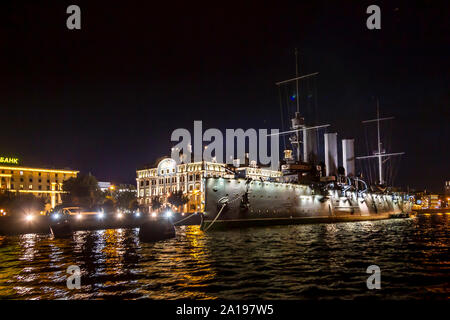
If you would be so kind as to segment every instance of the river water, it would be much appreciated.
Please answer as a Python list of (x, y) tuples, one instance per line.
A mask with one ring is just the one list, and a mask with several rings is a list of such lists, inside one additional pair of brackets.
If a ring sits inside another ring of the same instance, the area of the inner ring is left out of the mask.
[[(253, 228), (204, 233), (196, 226), (177, 227), (177, 238), (155, 243), (143, 243), (138, 240), (138, 229), (124, 229), (75, 232), (71, 239), (54, 239), (50, 236), (30, 234), (10, 237), (0, 237), (0, 299), (105, 299), (109, 298), (132, 299), (140, 298), (163, 299), (191, 298), (198, 299), (360, 299), (450, 299), (449, 215), (444, 215), (380, 221)], [(369, 265), (378, 265), (381, 270), (381, 290), (367, 290), (366, 280), (370, 275), (365, 272)], [(66, 270), (72, 264), (81, 268), (81, 289), (68, 290)]]

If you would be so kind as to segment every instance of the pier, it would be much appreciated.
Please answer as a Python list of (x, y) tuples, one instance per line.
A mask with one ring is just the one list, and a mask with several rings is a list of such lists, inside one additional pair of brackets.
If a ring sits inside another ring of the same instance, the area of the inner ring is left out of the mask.
[[(7, 217), (0, 217), (0, 235), (13, 235), (34, 233), (37, 234), (47, 234), (51, 233), (50, 226), (55, 224), (60, 221), (67, 220), (72, 230), (72, 231), (87, 230), (119, 229), (126, 228), (137, 228), (149, 221), (154, 221), (167, 217), (153, 217), (149, 214), (123, 214), (120, 216), (116, 214), (103, 214), (99, 213), (98, 215), (74, 215), (57, 217), (49, 215), (28, 216), (18, 217), (11, 216)], [(183, 215), (180, 213), (173, 213), (173, 216), (167, 218), (175, 225), (199, 225), (201, 221), (201, 215), (196, 213)]]

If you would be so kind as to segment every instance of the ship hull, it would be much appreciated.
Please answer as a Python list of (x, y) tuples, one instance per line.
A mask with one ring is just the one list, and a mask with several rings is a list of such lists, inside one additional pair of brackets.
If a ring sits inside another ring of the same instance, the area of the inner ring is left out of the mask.
[[(255, 181), (249, 182), (243, 179), (206, 178), (205, 185), (205, 210), (202, 223), (202, 228), (206, 229), (213, 223), (212, 229), (235, 227), (264, 226), (276, 225), (347, 222), (386, 219), (394, 214), (410, 211), (410, 201), (404, 201), (400, 196), (391, 194), (375, 194), (367, 193), (360, 195), (356, 192), (346, 192), (344, 196), (340, 190), (330, 190), (326, 196), (318, 194), (308, 185)], [(242, 200), (247, 192), (246, 201)]]

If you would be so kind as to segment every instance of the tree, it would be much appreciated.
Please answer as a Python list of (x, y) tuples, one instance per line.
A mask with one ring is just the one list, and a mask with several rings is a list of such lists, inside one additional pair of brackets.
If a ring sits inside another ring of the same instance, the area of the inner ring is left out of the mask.
[(189, 199), (180, 189), (179, 191), (175, 191), (171, 193), (171, 194), (168, 198), (168, 202), (178, 208), (178, 207), (182, 206), (187, 203), (188, 203)]
[(116, 204), (113, 198), (109, 196), (107, 197), (106, 197), (103, 203), (102, 207), (105, 213), (109, 214), (113, 213), (115, 208)]
[(43, 211), (45, 207), (45, 199), (37, 197), (32, 194), (22, 194), (18, 192), (16, 193), (6, 192), (0, 194), (0, 207), (6, 210), (6, 212), (12, 216), (16, 216)]
[(156, 196), (155, 196), (151, 198), (151, 206), (152, 210), (157, 210), (161, 208), (163, 204), (160, 197)]
[(135, 192), (130, 191), (126, 191), (116, 192), (115, 197), (117, 207), (123, 210), (129, 210), (133, 211), (133, 202), (135, 201), (137, 202), (136, 196)]
[(69, 193), (64, 196), (64, 202), (79, 206), (81, 207), (92, 208), (101, 203), (103, 197), (101, 191), (98, 186), (98, 183), (95, 177), (89, 174), (90, 175), (80, 175), (74, 178), (74, 177), (67, 180), (63, 183), (63, 190)]
[(141, 209), (141, 208), (137, 199), (136, 197), (135, 199), (133, 199), (130, 203), (130, 210), (133, 212), (140, 211)]

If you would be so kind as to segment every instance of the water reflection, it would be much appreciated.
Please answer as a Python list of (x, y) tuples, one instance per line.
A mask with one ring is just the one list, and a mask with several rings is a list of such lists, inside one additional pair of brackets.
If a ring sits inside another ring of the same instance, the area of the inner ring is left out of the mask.
[[(51, 299), (101, 299), (115, 297), (126, 299), (144, 298), (159, 299), (191, 298), (198, 299), (213, 299), (218, 298), (241, 299), (263, 298), (270, 299), (297, 299), (378, 297), (395, 299), (416, 298), (430, 298), (447, 299), (449, 295), (450, 271), (448, 214), (407, 219), (345, 223), (252, 228), (219, 232), (203, 233), (198, 226), (178, 227), (176, 238), (154, 243), (140, 243), (137, 229), (124, 229), (75, 232), (70, 239), (55, 239), (50, 236), (31, 234), (13, 237), (0, 237), (0, 298)], [(365, 287), (366, 267), (372, 264), (378, 264), (382, 271), (383, 290), (374, 293)], [(82, 273), (82, 289), (70, 290), (66, 287), (67, 269), (70, 265), (80, 266)]]

